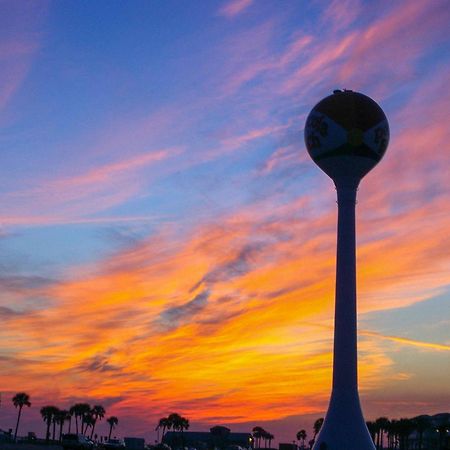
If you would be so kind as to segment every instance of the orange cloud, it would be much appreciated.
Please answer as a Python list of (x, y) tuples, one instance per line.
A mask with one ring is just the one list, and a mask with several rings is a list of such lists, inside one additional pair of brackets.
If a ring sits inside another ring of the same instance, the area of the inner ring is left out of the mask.
[(420, 341), (401, 337), (384, 335), (383, 334), (366, 330), (363, 330), (358, 333), (361, 335), (379, 338), (388, 340), (399, 343), (404, 345), (408, 345), (422, 348), (431, 349), (439, 351), (450, 351), (450, 345)]
[[(154, 418), (168, 410), (180, 410), (195, 420), (208, 421), (212, 417), (228, 417), (228, 421), (269, 420), (286, 415), (319, 412), (326, 404), (330, 385), (334, 260), (335, 214), (331, 212), (302, 220), (295, 215), (308, 204), (304, 202), (289, 207), (258, 208), (223, 218), (220, 223), (201, 226), (187, 239), (174, 240), (170, 233), (156, 235), (119, 252), (98, 265), (80, 268), (65, 281), (40, 288), (42, 295), (52, 299), (52, 304), (43, 309), (21, 314), (6, 322), (0, 333), (7, 341), (16, 362), (3, 371), (0, 380), (8, 383), (18, 363), (25, 368), (20, 382), (28, 389), (48, 393), (46, 373), (53, 377), (60, 401), (67, 401), (67, 393), (76, 390), (78, 396), (93, 399), (118, 398), (114, 407), (116, 412), (140, 411), (142, 395), (153, 405)], [(448, 256), (439, 250), (441, 243), (436, 230), (449, 226), (447, 218), (429, 223), (430, 214), (444, 207), (441, 199), (436, 199), (423, 209), (410, 211), (382, 224), (387, 233), (372, 241), (368, 238), (380, 223), (365, 225), (360, 232), (360, 310), (365, 311), (384, 309), (419, 301), (448, 282), (448, 275), (437, 270)], [(372, 339), (361, 344), (361, 385), (364, 392), (378, 389), (386, 379), (397, 379), (390, 360)], [(399, 231), (407, 225), (416, 234), (413, 242)], [(411, 287), (411, 272), (423, 288)], [(402, 338), (382, 337), (400, 342)], [(363, 335), (376, 335), (364, 330)]]

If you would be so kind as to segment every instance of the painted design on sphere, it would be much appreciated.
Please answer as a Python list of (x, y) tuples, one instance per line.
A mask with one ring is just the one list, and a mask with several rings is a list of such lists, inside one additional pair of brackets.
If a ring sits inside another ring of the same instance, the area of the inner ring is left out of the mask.
[(325, 114), (313, 109), (307, 119), (305, 130), (305, 139), (308, 150), (314, 160), (318, 161), (325, 158), (347, 155), (359, 156), (372, 159), (378, 162), (381, 158), (386, 150), (389, 138), (389, 127), (386, 119), (384, 119), (368, 130), (363, 130), (358, 127), (352, 127), (348, 129), (335, 121)]

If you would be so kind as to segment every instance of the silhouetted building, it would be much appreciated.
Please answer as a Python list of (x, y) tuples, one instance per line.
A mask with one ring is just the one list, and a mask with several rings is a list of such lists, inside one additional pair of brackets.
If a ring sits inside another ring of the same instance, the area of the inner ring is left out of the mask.
[(279, 450), (298, 450), (298, 446), (294, 443), (279, 443)]
[(184, 431), (186, 432), (168, 431), (163, 437), (162, 442), (174, 448), (183, 447), (193, 447), (199, 450), (205, 450), (217, 448), (222, 449), (233, 448), (233, 446), (237, 446), (245, 448), (253, 448), (253, 439), (251, 433), (233, 433), (228, 428), (220, 426), (215, 426), (208, 432)]
[(125, 445), (127, 450), (144, 450), (145, 446), (145, 441), (143, 438), (129, 437), (125, 437), (124, 440)]

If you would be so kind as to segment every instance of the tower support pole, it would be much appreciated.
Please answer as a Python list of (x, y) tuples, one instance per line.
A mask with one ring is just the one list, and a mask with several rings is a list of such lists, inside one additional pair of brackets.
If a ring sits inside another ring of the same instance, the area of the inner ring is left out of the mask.
[(313, 450), (375, 450), (374, 445), (365, 423), (360, 404), (358, 392), (357, 357), (356, 256), (355, 223), (355, 208), (357, 191), (359, 180), (335, 181), (337, 193), (338, 208), (336, 279), (334, 341), (333, 364), (333, 381), (330, 402), (326, 416)]

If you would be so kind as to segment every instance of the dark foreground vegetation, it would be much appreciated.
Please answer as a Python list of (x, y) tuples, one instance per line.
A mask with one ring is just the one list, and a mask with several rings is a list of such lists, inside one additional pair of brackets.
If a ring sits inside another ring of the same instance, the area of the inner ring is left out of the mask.
[[(21, 392), (12, 397), (12, 402), (17, 411), (17, 418), (14, 429), (10, 428), (7, 432), (0, 429), (0, 450), (14, 448), (25, 450), (44, 445), (68, 449), (90, 450), (96, 448), (107, 450), (121, 449), (140, 450), (145, 448), (149, 450), (223, 450), (272, 449), (271, 444), (275, 436), (260, 426), (253, 427), (252, 433), (231, 433), (228, 428), (219, 426), (211, 428), (210, 432), (187, 432), (190, 426), (188, 419), (176, 413), (160, 419), (155, 429), (158, 433), (158, 439), (154, 444), (145, 446), (143, 439), (133, 438), (118, 439), (111, 435), (120, 422), (116, 416), (110, 416), (106, 420), (109, 426), (108, 436), (98, 436), (96, 432), (96, 424), (106, 416), (105, 408), (100, 405), (90, 405), (86, 403), (77, 403), (64, 410), (52, 405), (41, 407), (40, 412), (43, 422), (43, 438), (37, 438), (34, 432), (29, 432), (26, 437), (19, 437), (20, 421), (25, 408), (31, 407), (30, 397), (27, 393)], [(431, 415), (422, 415), (411, 418), (390, 419), (383, 417), (366, 423), (377, 450), (450, 450), (450, 413)], [(280, 444), (280, 450), (306, 450), (311, 449), (323, 423), (324, 418), (315, 420), (311, 436), (303, 428), (297, 432), (291, 444)]]
[[(366, 422), (370, 434), (377, 450), (450, 450), (450, 413), (442, 413), (431, 416), (429, 415), (422, 415), (411, 418), (389, 419), (386, 417), (381, 417), (373, 421)], [(323, 422), (323, 417), (314, 422), (313, 431), (314, 431), (313, 438), (305, 444), (307, 437), (305, 430), (300, 430), (297, 434), (297, 441), (299, 441), (299, 449), (310, 449), (314, 445), (315, 439), (320, 430)]]

